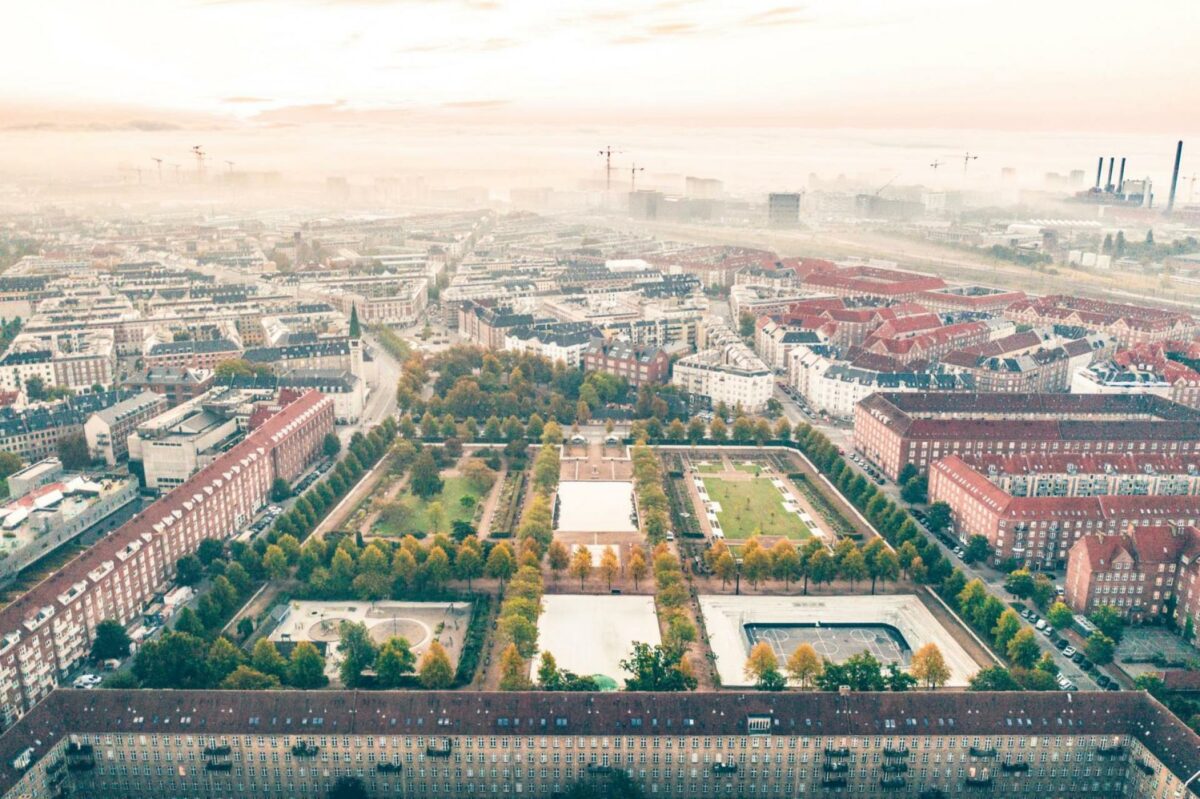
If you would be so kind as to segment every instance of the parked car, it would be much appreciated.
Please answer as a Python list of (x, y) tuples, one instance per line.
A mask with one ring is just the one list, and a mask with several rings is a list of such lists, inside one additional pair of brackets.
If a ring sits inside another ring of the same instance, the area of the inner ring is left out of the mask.
[(1033, 613), (1030, 609), (1026, 608), (1020, 611), (1020, 615), (1024, 618), (1028, 620), (1033, 617)]
[(95, 674), (85, 673), (76, 678), (73, 682), (73, 686), (78, 689), (91, 689), (97, 687), (102, 682), (102, 678)]
[(1076, 664), (1082, 664), (1085, 659), (1084, 655), (1080, 652), (1076, 652), (1071, 658)]
[(1106, 675), (1102, 674), (1096, 675), (1095, 680), (1101, 688), (1107, 688), (1107, 687), (1111, 681)]
[(1071, 646), (1067, 646), (1063, 651), (1063, 655), (1069, 658), (1073, 658), (1077, 654), (1077, 650)]
[(1035, 624), (1035, 628), (1039, 631), (1044, 631), (1047, 627), (1045, 620), (1039, 619)]
[(1067, 639), (1062, 638), (1058, 638), (1054, 643), (1055, 647), (1065, 653), (1066, 648), (1068, 648), (1068, 643)]

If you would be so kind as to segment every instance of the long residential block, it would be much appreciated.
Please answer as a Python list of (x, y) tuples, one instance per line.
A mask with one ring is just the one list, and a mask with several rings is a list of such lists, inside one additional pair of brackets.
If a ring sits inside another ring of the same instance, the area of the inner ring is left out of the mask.
[(1093, 797), (1143, 799), (1194, 799), (1198, 794), (1186, 782), (1200, 767), (1200, 737), (1145, 693), (760, 693), (608, 693), (99, 691), (57, 691), (0, 739), (0, 790), (5, 798), (67, 796), (161, 799), (168, 797), (326, 797), (339, 779), (358, 779), (369, 797), (497, 796), (554, 797), (583, 782), (602, 789), (622, 772), (648, 796), (699, 797), (897, 796), (902, 797)]
[(267, 501), (272, 481), (278, 477), (291, 481), (320, 456), (323, 436), (334, 429), (333, 402), (312, 390), (285, 407), (222, 456), (0, 611), (0, 719), (7, 726), (45, 697), (89, 651), (96, 625), (107, 618), (128, 623), (173, 576), (177, 559), (194, 552), (204, 538), (228, 538), (243, 528)]

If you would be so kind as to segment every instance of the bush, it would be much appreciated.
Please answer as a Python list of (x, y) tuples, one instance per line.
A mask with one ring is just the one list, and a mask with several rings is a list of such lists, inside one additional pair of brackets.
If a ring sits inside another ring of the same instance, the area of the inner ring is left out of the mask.
[(455, 685), (461, 687), (469, 685), (473, 681), (478, 665), (479, 659), (486, 641), (488, 623), (492, 598), (489, 594), (478, 594), (472, 597), (473, 606), (471, 618), (466, 632), (455, 675)]

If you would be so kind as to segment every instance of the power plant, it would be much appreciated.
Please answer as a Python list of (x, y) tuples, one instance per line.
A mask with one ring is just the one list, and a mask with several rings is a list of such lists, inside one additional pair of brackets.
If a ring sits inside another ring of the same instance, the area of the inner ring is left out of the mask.
[[(1115, 183), (1113, 179), (1116, 166), (1116, 156), (1109, 156), (1107, 178), (1104, 179), (1105, 156), (1098, 157), (1095, 183), (1092, 187), (1075, 195), (1073, 200), (1083, 202), (1130, 207), (1152, 208), (1154, 199), (1152, 182), (1149, 177), (1125, 181), (1126, 157), (1121, 156)], [(1164, 213), (1168, 215), (1173, 212), (1177, 190), (1182, 155), (1183, 141), (1177, 141), (1168, 202)]]

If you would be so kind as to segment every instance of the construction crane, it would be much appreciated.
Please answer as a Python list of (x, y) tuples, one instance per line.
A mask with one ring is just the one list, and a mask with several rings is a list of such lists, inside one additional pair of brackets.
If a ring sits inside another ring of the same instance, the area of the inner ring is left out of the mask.
[(964, 174), (966, 171), (970, 161), (978, 159), (978, 155), (972, 154), (969, 151), (964, 154)]
[(638, 172), (644, 171), (644, 167), (638, 167), (635, 163), (631, 165), (630, 173), (631, 171), (631, 192), (636, 190), (636, 177)]
[(204, 160), (206, 156), (202, 148), (202, 145), (194, 145), (191, 150), (196, 159), (197, 169), (197, 182), (202, 182), (204, 173)]
[(158, 181), (161, 185), (162, 182), (162, 169), (163, 159), (155, 157), (151, 157), (151, 160), (155, 162), (157, 166)]
[(621, 151), (615, 151), (609, 145), (597, 153), (605, 157), (606, 181), (606, 191), (611, 191), (611, 181), (612, 171), (611, 156), (615, 154), (621, 154)]
[(900, 175), (900, 173), (897, 173), (893, 176), (874, 193), (874, 196), (879, 196), (881, 192), (890, 186)]
[(944, 162), (936, 159), (929, 165), (935, 170), (939, 168)]

